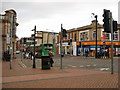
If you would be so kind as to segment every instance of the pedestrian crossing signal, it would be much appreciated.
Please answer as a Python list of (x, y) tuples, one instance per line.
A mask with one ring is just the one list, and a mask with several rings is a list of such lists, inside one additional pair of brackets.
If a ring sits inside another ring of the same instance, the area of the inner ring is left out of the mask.
[(104, 31), (104, 32), (111, 33), (111, 29), (110, 16), (110, 10), (108, 10), (104, 9), (104, 15), (103, 13), (104, 20), (103, 18), (104, 25), (103, 23)]
[(62, 31), (63, 37), (67, 37), (67, 33), (66, 29), (63, 29), (63, 33)]
[(117, 31), (117, 21), (113, 21), (113, 32)]

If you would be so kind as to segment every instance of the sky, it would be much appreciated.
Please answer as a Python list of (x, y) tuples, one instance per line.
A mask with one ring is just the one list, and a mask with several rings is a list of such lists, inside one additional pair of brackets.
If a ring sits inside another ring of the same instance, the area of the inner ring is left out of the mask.
[(24, 37), (29, 37), (34, 33), (32, 30), (36, 24), (36, 30), (39, 31), (49, 31), (60, 32), (61, 30), (61, 24), (63, 24), (63, 28), (67, 29), (67, 30), (84, 26), (92, 24), (91, 23), (91, 21), (95, 19), (93, 15), (91, 14), (93, 13), (98, 16), (98, 22), (101, 24), (103, 24), (103, 9), (106, 9), (111, 11), (112, 13), (113, 19), (118, 21), (118, 3), (120, 0), (2, 0), (2, 2), (0, 4), (2, 8), (1, 9), (0, 13), (3, 15), (5, 10), (13, 9), (16, 11), (17, 15), (17, 21), (19, 24), (18, 28), (17, 26), (17, 31), (16, 33), (19, 38)]

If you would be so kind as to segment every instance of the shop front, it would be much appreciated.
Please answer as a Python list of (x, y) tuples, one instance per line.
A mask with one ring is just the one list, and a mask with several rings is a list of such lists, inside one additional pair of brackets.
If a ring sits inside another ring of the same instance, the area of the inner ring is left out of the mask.
[[(80, 47), (82, 46), (77, 46), (77, 56), (85, 56), (85, 52), (87, 49), (88, 53), (88, 56), (95, 56), (95, 52), (96, 46), (84, 45), (85, 46)], [(101, 52), (102, 48), (102, 46), (97, 46), (97, 52)]]
[[(82, 46), (80, 42), (76, 43), (77, 49), (76, 48), (77, 52), (76, 50), (77, 54), (75, 55), (80, 56), (85, 56), (85, 51), (87, 50), (89, 52), (89, 56), (94, 57), (96, 52), (96, 42), (92, 42), (88, 41), (89, 42), (82, 42)], [(104, 43), (103, 41), (98, 41), (97, 46), (97, 53), (107, 52), (109, 55), (110, 58), (111, 56), (111, 42), (109, 41)], [(120, 50), (120, 42), (114, 42), (114, 47), (113, 52), (114, 56), (119, 56)]]
[[(72, 55), (76, 56), (76, 42), (72, 42), (69, 46), (68, 42), (64, 42), (63, 44), (62, 42), (62, 52), (66, 55)], [(60, 43), (59, 45), (59, 55), (60, 53)]]

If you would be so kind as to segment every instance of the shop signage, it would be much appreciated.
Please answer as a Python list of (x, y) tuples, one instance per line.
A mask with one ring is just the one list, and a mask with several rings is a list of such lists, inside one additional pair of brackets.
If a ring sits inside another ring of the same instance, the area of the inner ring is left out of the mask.
[(69, 46), (68, 43), (62, 43), (62, 46)]

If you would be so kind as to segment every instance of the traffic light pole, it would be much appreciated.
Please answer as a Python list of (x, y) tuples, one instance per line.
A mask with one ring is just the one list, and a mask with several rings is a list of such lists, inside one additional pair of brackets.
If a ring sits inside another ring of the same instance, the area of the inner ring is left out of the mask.
[(60, 48), (61, 60), (61, 64), (60, 69), (62, 69), (62, 39), (60, 42)]
[(61, 23), (61, 33), (60, 46), (60, 50), (61, 60), (61, 64), (60, 69), (62, 69), (62, 37), (63, 39), (62, 32), (63, 34), (62, 30), (63, 32), (62, 28), (63, 30), (62, 25)]
[(113, 22), (112, 17), (112, 13), (110, 11), (110, 17), (111, 29), (111, 74), (113, 74), (113, 47), (114, 49), (113, 40)]
[(22, 49), (23, 43), (23, 39), (21, 39), (21, 51), (20, 49), (21, 55), (21, 62), (22, 60), (22, 54), (23, 50)]
[(104, 15), (103, 13), (104, 20), (103, 18), (104, 25), (103, 23), (104, 30), (105, 32), (110, 33), (111, 33), (111, 74), (113, 74), (113, 47), (114, 49), (113, 41), (113, 37), (114, 31), (117, 31), (117, 22), (115, 21), (113, 21), (112, 14), (113, 13), (109, 11), (111, 10), (108, 10), (104, 9)]

